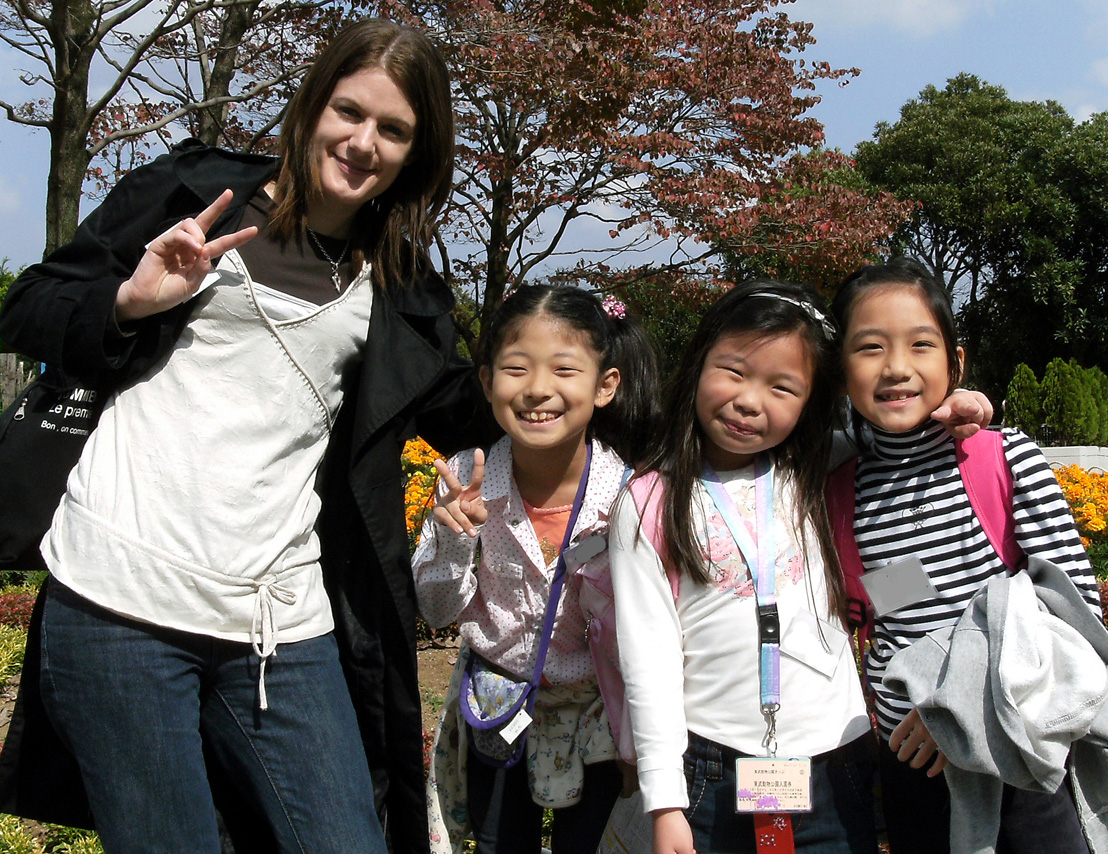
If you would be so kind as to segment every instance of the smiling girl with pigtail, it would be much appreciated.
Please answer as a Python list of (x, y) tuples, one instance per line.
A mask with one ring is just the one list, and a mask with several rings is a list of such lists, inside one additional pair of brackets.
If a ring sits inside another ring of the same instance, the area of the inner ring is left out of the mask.
[[(467, 825), (472, 826), (480, 854), (538, 851), (543, 807), (554, 808), (552, 848), (555, 854), (594, 852), (623, 781), (601, 698), (578, 593), (580, 572), (603, 570), (607, 562), (608, 513), (625, 477), (625, 462), (634, 464), (649, 445), (656, 414), (656, 380), (653, 354), (641, 328), (617, 311), (606, 311), (596, 296), (574, 287), (523, 287), (505, 300), (489, 327), (479, 374), (494, 415), (506, 434), (486, 452), (477, 448), (436, 464), (441, 476), (435, 509), (424, 525), (413, 563), (417, 594), (424, 617), (435, 627), (459, 621), (463, 648), (437, 732), (429, 784), (433, 852), (458, 851)], [(501, 699), (506, 725), (488, 726)]]

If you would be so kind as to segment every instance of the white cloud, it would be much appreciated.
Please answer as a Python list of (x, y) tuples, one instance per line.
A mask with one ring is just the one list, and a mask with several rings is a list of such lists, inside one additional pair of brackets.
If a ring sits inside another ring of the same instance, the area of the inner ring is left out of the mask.
[(1081, 123), (1085, 122), (1095, 114), (1104, 110), (1096, 105), (1087, 104), (1080, 104), (1071, 111), (1072, 116), (1076, 122)]

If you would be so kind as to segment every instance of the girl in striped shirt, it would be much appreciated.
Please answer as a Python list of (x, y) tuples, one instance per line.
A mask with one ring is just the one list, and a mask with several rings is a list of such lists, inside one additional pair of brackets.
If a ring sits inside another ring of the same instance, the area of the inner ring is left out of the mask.
[[(876, 714), (882, 742), (880, 769), (889, 838), (893, 854), (949, 851), (949, 796), (941, 772), (947, 761), (909, 701), (883, 688), (882, 679), (891, 656), (933, 631), (955, 623), (985, 580), (1006, 570), (973, 511), (959, 472), (953, 439), (930, 415), (963, 376), (964, 352), (957, 342), (949, 297), (939, 282), (918, 262), (896, 258), (887, 265), (864, 267), (844, 283), (832, 308), (842, 334), (844, 371), (856, 437), (862, 450), (856, 469), (854, 531), (864, 569), (923, 573), (933, 589), (925, 597), (878, 615), (865, 664), (868, 680), (875, 690)], [(1095, 580), (1067, 504), (1040, 449), (1019, 430), (1005, 428), (1002, 447), (1014, 481), (1013, 515), (1017, 539), (1024, 552), (1048, 559), (1066, 571), (1096, 613), (1100, 613)], [(1046, 852), (1087, 850), (1072, 801), (1065, 786), (1052, 796), (1006, 787), (998, 850)]]

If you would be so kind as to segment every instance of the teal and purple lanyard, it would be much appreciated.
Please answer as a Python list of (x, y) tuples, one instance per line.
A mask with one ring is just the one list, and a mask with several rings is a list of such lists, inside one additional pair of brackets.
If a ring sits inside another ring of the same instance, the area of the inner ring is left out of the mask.
[(775, 716), (780, 707), (780, 624), (775, 597), (776, 553), (774, 534), (774, 505), (772, 460), (764, 452), (755, 458), (756, 541), (729, 493), (712, 467), (705, 463), (702, 481), (746, 562), (754, 584), (759, 640), (761, 710), (767, 722), (767, 731), (763, 744), (771, 757), (776, 751)]

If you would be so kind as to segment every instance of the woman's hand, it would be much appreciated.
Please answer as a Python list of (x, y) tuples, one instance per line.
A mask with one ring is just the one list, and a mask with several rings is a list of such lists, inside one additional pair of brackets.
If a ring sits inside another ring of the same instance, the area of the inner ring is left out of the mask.
[(693, 844), (693, 836), (686, 817), (681, 809), (667, 809), (652, 811), (653, 825), (653, 854), (696, 854)]
[(944, 769), (948, 762), (947, 758), (939, 748), (921, 718), (917, 709), (914, 708), (894, 730), (889, 741), (890, 749), (897, 753), (897, 758), (902, 762), (907, 761), (912, 768), (920, 769), (935, 755), (935, 761), (926, 772), (928, 777), (935, 777)]
[(463, 486), (444, 460), (435, 460), (434, 466), (446, 487), (446, 492), (437, 498), (433, 514), (435, 521), (451, 529), (456, 533), (465, 533), (474, 538), (479, 534), (475, 526), (482, 524), (487, 518), (488, 513), (484, 505), (481, 490), (484, 474), (484, 452), (479, 448), (474, 451), (473, 470), (469, 484)]
[(943, 424), (954, 438), (967, 439), (990, 424), (993, 414), (993, 407), (988, 398), (980, 392), (965, 390), (955, 390), (931, 415), (932, 419)]
[(116, 296), (115, 311), (117, 323), (140, 319), (177, 306), (195, 294), (211, 268), (210, 259), (241, 245), (256, 235), (258, 229), (254, 226), (208, 241), (207, 232), (232, 201), (233, 193), (228, 189), (207, 208), (194, 218), (187, 219), (153, 241), (141, 259), (131, 278), (122, 283)]

